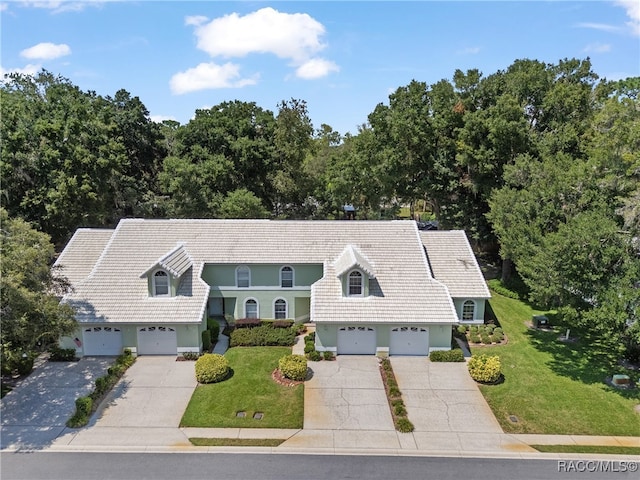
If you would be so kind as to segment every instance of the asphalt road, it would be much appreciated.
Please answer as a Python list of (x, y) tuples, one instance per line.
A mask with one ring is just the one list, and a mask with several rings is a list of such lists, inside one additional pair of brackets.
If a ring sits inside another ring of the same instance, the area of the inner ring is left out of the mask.
[(3, 480), (134, 480), (190, 479), (285, 480), (321, 480), (360, 479), (375, 480), (430, 479), (437, 480), (456, 479), (482, 480), (611, 479), (638, 478), (638, 474), (630, 464), (610, 460), (607, 464), (591, 460), (568, 460), (563, 464), (556, 460), (523, 460), (515, 459), (355, 456), (269, 454), (204, 453), (33, 453), (1, 453), (0, 475)]

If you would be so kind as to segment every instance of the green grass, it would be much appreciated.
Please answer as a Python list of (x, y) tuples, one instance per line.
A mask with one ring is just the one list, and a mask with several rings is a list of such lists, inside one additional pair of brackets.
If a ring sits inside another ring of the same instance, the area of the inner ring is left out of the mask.
[(640, 455), (640, 447), (612, 446), (580, 445), (532, 445), (530, 446), (541, 452), (552, 453), (577, 453), (623, 455)]
[[(291, 387), (279, 385), (272, 379), (271, 375), (281, 357), (291, 353), (291, 347), (235, 347), (227, 351), (226, 356), (233, 372), (231, 378), (219, 383), (198, 386), (195, 391), (183, 416), (180, 427), (228, 427), (251, 428), (303, 428), (303, 406), (304, 384)], [(255, 412), (263, 412), (263, 417), (260, 421), (252, 418)], [(235, 415), (240, 411), (246, 412), (246, 418), (239, 418)]]
[(228, 438), (189, 438), (189, 441), (195, 446), (253, 446), (276, 447), (283, 443), (286, 440), (280, 439), (258, 439)]
[[(505, 432), (518, 433), (639, 436), (640, 432), (640, 416), (634, 412), (634, 406), (640, 403), (639, 390), (617, 390), (603, 383), (606, 377), (615, 373), (625, 373), (637, 376), (638, 372), (627, 371), (617, 364), (616, 354), (596, 340), (584, 337), (576, 343), (565, 343), (557, 340), (559, 333), (528, 329), (525, 324), (533, 314), (547, 314), (553, 319), (553, 313), (539, 311), (520, 301), (494, 294), (490, 304), (508, 338), (508, 345), (490, 347), (472, 348), (472, 353), (498, 354), (500, 358), (505, 379), (503, 384), (479, 387)], [(509, 415), (515, 415), (519, 421), (513, 424), (509, 419)]]

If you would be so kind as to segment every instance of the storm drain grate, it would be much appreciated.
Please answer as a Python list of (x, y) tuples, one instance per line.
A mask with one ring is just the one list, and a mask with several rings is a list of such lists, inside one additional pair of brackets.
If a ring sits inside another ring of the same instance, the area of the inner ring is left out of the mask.
[(261, 412), (256, 412), (255, 414), (254, 412), (253, 418), (257, 420), (261, 420), (263, 418), (264, 414)]
[(244, 411), (239, 411), (236, 413), (236, 417), (241, 418), (245, 418), (246, 416), (246, 412)]
[(518, 423), (519, 421), (518, 417), (514, 415), (511, 415), (510, 414), (509, 419), (512, 423)]

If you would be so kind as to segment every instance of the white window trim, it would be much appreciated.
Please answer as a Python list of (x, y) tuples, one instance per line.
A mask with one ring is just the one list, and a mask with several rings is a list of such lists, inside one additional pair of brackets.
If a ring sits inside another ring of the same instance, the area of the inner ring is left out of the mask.
[[(171, 278), (170, 274), (163, 269), (156, 269), (152, 274), (152, 296), (157, 297), (169, 297), (171, 294)], [(165, 274), (167, 281), (167, 294), (157, 294), (156, 275), (160, 272)]]
[(285, 315), (284, 319), (290, 318), (289, 317), (289, 311), (288, 309), (289, 303), (286, 299), (282, 297), (279, 297), (274, 299), (273, 304), (273, 318), (276, 319), (276, 302), (280, 300), (284, 301), (285, 303)]
[[(245, 265), (240, 265), (236, 267), (235, 274), (235, 284), (237, 288), (247, 288), (251, 287), (251, 270), (249, 266)], [(247, 287), (240, 287), (239, 285), (238, 278), (238, 274), (240, 270), (246, 268), (248, 273), (248, 283)]]
[[(462, 321), (472, 321), (476, 319), (477, 305), (475, 301), (476, 300), (468, 299), (462, 303), (461, 312), (461, 317), (460, 317)], [(464, 313), (465, 305), (469, 305), (467, 304), (472, 304), (473, 306), (473, 314), (471, 319), (465, 319), (464, 317)]]
[(246, 297), (243, 303), (244, 313), (244, 318), (253, 318), (255, 317), (248, 317), (247, 312), (247, 303), (250, 301), (254, 301), (256, 305), (256, 314), (257, 316), (255, 318), (260, 318), (260, 309), (259, 302), (256, 298), (252, 297)]
[[(364, 273), (358, 269), (351, 269), (347, 275), (346, 296), (351, 297), (364, 297), (365, 291), (365, 284), (364, 286), (365, 277)], [(350, 283), (351, 275), (356, 272), (359, 273), (361, 282), (360, 283), (360, 294), (352, 294), (350, 291)]]
[[(288, 288), (286, 289), (293, 288), (295, 285), (295, 269), (290, 265), (284, 265), (280, 268), (279, 273), (279, 280), (280, 280), (279, 284), (281, 288)], [(285, 287), (282, 285), (283, 281), (283, 277), (282, 275), (283, 271), (286, 267), (287, 268), (291, 269), (291, 281), (292, 283), (290, 287)]]

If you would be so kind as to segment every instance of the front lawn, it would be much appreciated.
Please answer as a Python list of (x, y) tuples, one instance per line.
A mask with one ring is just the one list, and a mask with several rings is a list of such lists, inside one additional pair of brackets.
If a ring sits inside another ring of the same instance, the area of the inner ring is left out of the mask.
[[(233, 372), (231, 378), (219, 383), (197, 386), (181, 421), (180, 427), (229, 427), (252, 428), (303, 428), (303, 406), (304, 384), (291, 387), (278, 384), (272, 379), (271, 375), (281, 357), (292, 353), (290, 347), (232, 347), (225, 355)], [(253, 418), (255, 413), (262, 413), (262, 419), (258, 420)], [(245, 412), (245, 417), (241, 418), (237, 416), (237, 412)]]
[[(614, 373), (627, 373), (637, 377), (639, 372), (632, 373), (617, 365), (615, 356), (598, 342), (584, 338), (575, 343), (558, 342), (558, 333), (530, 329), (524, 324), (531, 320), (532, 315), (546, 313), (534, 310), (525, 303), (494, 293), (490, 303), (508, 339), (508, 344), (502, 346), (471, 348), (474, 354), (486, 353), (499, 355), (505, 380), (502, 384), (490, 386), (481, 385), (480, 389), (505, 432), (518, 433), (639, 436), (640, 432), (640, 415), (634, 412), (634, 406), (640, 403), (638, 389), (632, 391), (616, 390), (604, 384), (605, 378)], [(510, 421), (509, 416), (515, 416), (518, 422)]]

